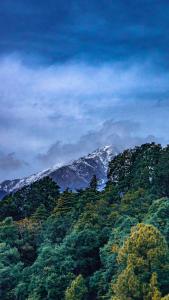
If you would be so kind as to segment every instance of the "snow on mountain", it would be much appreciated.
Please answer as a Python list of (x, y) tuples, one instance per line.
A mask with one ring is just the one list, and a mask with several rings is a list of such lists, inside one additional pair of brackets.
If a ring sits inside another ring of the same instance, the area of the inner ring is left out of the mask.
[(108, 165), (109, 161), (119, 152), (115, 147), (111, 146), (106, 146), (96, 150), (90, 154), (72, 162), (66, 165), (59, 167), (56, 165), (51, 168), (21, 179), (9, 180), (3, 181), (0, 185), (0, 196), (1, 198), (6, 194), (14, 192), (39, 180), (47, 176), (51, 178), (60, 186), (61, 190), (65, 190), (67, 188), (74, 190), (87, 187), (88, 186), (92, 176), (95, 174), (99, 180), (100, 190), (106, 182)]

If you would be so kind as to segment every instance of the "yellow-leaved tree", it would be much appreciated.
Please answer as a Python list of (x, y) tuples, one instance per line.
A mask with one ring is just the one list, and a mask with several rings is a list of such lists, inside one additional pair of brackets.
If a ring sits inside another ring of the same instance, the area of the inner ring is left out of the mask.
[(70, 287), (67, 288), (65, 295), (65, 300), (84, 300), (86, 299), (87, 289), (86, 284), (85, 286), (85, 281), (82, 275), (78, 275), (72, 282), (70, 286)]
[(157, 228), (151, 225), (141, 223), (133, 227), (131, 230), (130, 236), (128, 237), (119, 251), (117, 259), (119, 266), (119, 275), (116, 281), (113, 285), (113, 300), (161, 300), (161, 294), (159, 288), (167, 285), (166, 278), (167, 280), (167, 274), (169, 274), (168, 255), (168, 247), (165, 239)]

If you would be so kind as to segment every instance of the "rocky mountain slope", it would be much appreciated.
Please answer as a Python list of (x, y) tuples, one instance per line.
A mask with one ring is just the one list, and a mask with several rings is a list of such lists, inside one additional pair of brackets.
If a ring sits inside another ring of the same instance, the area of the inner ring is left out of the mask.
[(103, 187), (107, 177), (107, 170), (109, 161), (117, 154), (118, 154), (118, 150), (112, 146), (105, 146), (105, 147), (98, 149), (90, 154), (81, 158), (61, 167), (54, 167), (22, 179), (8, 180), (5, 181), (0, 184), (0, 196), (1, 198), (6, 194), (17, 191), (18, 190), (25, 186), (27, 186), (34, 182), (38, 181), (46, 176), (48, 176), (54, 180), (60, 186), (61, 190), (65, 190), (67, 188), (74, 190), (87, 187), (88, 186), (92, 176), (95, 174), (99, 181), (100, 188)]

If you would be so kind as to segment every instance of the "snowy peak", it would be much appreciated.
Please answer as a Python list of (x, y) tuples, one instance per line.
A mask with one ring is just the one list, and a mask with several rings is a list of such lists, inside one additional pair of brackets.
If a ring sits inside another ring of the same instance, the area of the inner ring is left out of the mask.
[(90, 154), (61, 167), (55, 166), (51, 168), (21, 179), (11, 180), (6, 180), (0, 184), (0, 195), (5, 196), (3, 195), (9, 193), (14, 192), (39, 180), (47, 176), (53, 179), (61, 187), (61, 191), (67, 188), (74, 190), (87, 187), (88, 186), (92, 176), (96, 175), (101, 185), (105, 183), (107, 176), (108, 163), (113, 159), (113, 157), (120, 152), (112, 146), (108, 145), (98, 149), (94, 151)]

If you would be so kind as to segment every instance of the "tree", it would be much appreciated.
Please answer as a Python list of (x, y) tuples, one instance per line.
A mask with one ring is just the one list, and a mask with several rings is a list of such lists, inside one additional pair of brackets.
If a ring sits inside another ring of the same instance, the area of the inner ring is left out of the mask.
[(160, 157), (158, 164), (155, 169), (156, 174), (155, 183), (155, 189), (157, 193), (161, 196), (169, 196), (169, 145), (165, 148), (164, 148)]
[(169, 198), (165, 198), (162, 198), (155, 200), (149, 208), (148, 212), (144, 218), (144, 221), (149, 224), (151, 224), (158, 228), (160, 231), (164, 236), (169, 244), (169, 203)]
[(74, 196), (72, 192), (67, 189), (67, 190), (64, 191), (60, 196), (58, 200), (58, 202), (55, 208), (54, 209), (53, 213), (58, 215), (67, 213), (68, 212), (72, 209), (74, 202)]
[(73, 272), (74, 263), (70, 255), (66, 253), (64, 246), (54, 246), (46, 243), (42, 246), (38, 256), (36, 260), (30, 268), (25, 268), (22, 275), (23, 284), (19, 284), (16, 289), (17, 299), (28, 299), (51, 300), (57, 300), (64, 299), (64, 294), (66, 289), (74, 277)]
[(0, 222), (0, 243), (2, 242), (7, 244), (11, 246), (16, 246), (18, 243), (19, 236), (17, 227), (15, 223), (14, 223), (12, 218), (10, 217), (8, 217), (3, 220), (5, 221)]
[(87, 286), (86, 288), (84, 277), (83, 279), (82, 275), (78, 275), (72, 282), (70, 286), (66, 289), (65, 296), (65, 300), (83, 300), (86, 298), (87, 290)]
[(64, 240), (64, 246), (66, 250), (69, 254), (70, 252), (72, 257), (74, 261), (74, 273), (78, 275), (81, 274), (85, 277), (90, 276), (95, 270), (99, 269), (100, 266), (99, 247), (101, 243), (97, 234), (95, 230), (88, 228), (87, 229), (81, 230), (79, 231), (75, 229), (68, 235), (66, 237)]
[(151, 277), (149, 288), (149, 292), (148, 297), (149, 298), (152, 300), (161, 300), (161, 292), (159, 291), (157, 278), (157, 274), (155, 273), (153, 273)]
[[(123, 268), (118, 277), (113, 287), (113, 291), (115, 296), (120, 300), (131, 299), (138, 300), (140, 299), (151, 300), (150, 294), (152, 282), (154, 278), (153, 276), (157, 276), (159, 280), (159, 286), (165, 289), (166, 288), (166, 278), (169, 279), (168, 274), (169, 269), (168, 262), (168, 247), (165, 239), (158, 230), (158, 229), (151, 225), (139, 224), (133, 227), (129, 236), (120, 250), (117, 259), (120, 266), (120, 269)], [(156, 275), (152, 274), (156, 273)]]
[(50, 178), (46, 177), (30, 185), (23, 188), (12, 195), (7, 196), (7, 198), (3, 199), (4, 200), (0, 202), (0, 218), (3, 218), (8, 216), (12, 216), (14, 220), (19, 220), (23, 218), (31, 216), (41, 204), (43, 204), (48, 212), (51, 212), (55, 206), (57, 202), (57, 200), (60, 194), (59, 193), (59, 188), (57, 184)]
[(14, 247), (10, 247), (10, 245), (5, 243), (0, 243), (0, 299), (7, 300), (15, 299), (14, 294), (14, 290), (17, 284), (21, 278), (21, 273), (23, 266), (23, 265), (20, 260), (20, 256), (18, 250)]
[(160, 157), (162, 152), (161, 145), (153, 143), (149, 144), (147, 143), (133, 149), (126, 150), (115, 157), (110, 163), (109, 168), (109, 172), (108, 176), (110, 181), (115, 185), (119, 187), (120, 192), (127, 192), (128, 190), (141, 188), (146, 189), (151, 189), (155, 182), (156, 173), (156, 169), (159, 163)]
[(137, 217), (140, 222), (147, 211), (148, 211), (149, 207), (154, 199), (154, 198), (141, 188), (137, 189), (139, 190), (133, 190), (129, 191), (122, 197), (121, 202), (120, 211), (124, 214), (129, 215), (133, 217)]
[(34, 214), (32, 216), (32, 220), (41, 224), (44, 220), (45, 221), (48, 215), (48, 213), (44, 204), (41, 204), (36, 210)]

